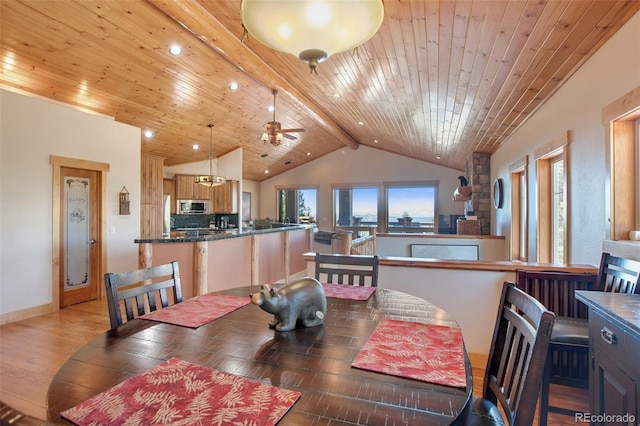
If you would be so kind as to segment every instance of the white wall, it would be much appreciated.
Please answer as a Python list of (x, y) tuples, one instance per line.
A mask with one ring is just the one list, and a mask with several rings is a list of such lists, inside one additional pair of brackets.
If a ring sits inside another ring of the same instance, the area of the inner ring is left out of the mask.
[(331, 184), (353, 184), (364, 183), (369, 185), (387, 182), (418, 181), (439, 181), (438, 196), (438, 214), (464, 214), (464, 203), (452, 201), (453, 192), (459, 183), (457, 177), (463, 172), (456, 170), (409, 158), (361, 145), (357, 150), (346, 148), (336, 151), (290, 171), (261, 182), (260, 210), (259, 214), (261, 218), (268, 217), (275, 218), (277, 209), (275, 186), (288, 186), (299, 187), (319, 185), (317, 226), (321, 230), (332, 230), (333, 198)]
[[(140, 129), (116, 122), (112, 118), (85, 113), (60, 104), (1, 90), (0, 99), (0, 315), (52, 303), (52, 167), (49, 161), (50, 155), (100, 162), (109, 164), (106, 193), (107, 199), (106, 216), (107, 232), (112, 228), (116, 233), (107, 234), (107, 270), (129, 270), (137, 267), (137, 245), (133, 243), (140, 231)], [(131, 201), (131, 215), (121, 217), (118, 213), (118, 194), (124, 185), (130, 193)]]
[(483, 261), (496, 261), (507, 260), (504, 255), (506, 251), (505, 246), (505, 240), (496, 238), (464, 238), (454, 237), (448, 238), (440, 236), (434, 237), (427, 235), (414, 236), (407, 234), (401, 238), (394, 236), (376, 235), (376, 253), (380, 256), (388, 256), (411, 257), (411, 245), (416, 244), (428, 244), (434, 246), (445, 246), (443, 253), (448, 253), (453, 257), (447, 257), (447, 259), (465, 259), (460, 257), (456, 257), (456, 246), (478, 246), (478, 260)]
[(505, 235), (509, 247), (510, 209), (510, 199), (509, 166), (525, 156), (529, 155), (528, 204), (528, 261), (535, 261), (537, 246), (536, 232), (537, 228), (535, 195), (536, 179), (534, 152), (543, 145), (560, 135), (570, 131), (569, 156), (568, 164), (570, 185), (569, 196), (569, 263), (599, 264), (603, 241), (607, 238), (608, 223), (605, 214), (605, 132), (601, 117), (603, 107), (640, 85), (640, 14), (639, 12), (571, 77), (569, 81), (520, 128), (515, 132), (491, 158), (492, 180), (500, 176), (505, 182), (505, 208), (495, 211), (492, 220), (492, 234)]
[[(225, 177), (229, 180), (242, 181), (242, 148), (239, 148), (219, 158), (214, 159), (213, 164), (213, 173)], [(196, 175), (209, 174), (210, 170), (210, 161), (209, 159), (202, 161), (197, 161), (190, 163), (163, 168), (163, 174), (164, 178), (173, 179), (176, 174), (185, 174)]]

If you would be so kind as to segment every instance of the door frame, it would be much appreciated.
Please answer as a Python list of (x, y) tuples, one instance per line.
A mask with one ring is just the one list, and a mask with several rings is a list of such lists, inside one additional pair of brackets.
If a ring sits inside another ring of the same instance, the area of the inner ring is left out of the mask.
[[(50, 155), (50, 163), (52, 167), (52, 262), (52, 311), (60, 311), (60, 261), (60, 256), (61, 206), (62, 195), (60, 183), (61, 177), (61, 168), (66, 167), (96, 171), (98, 175), (97, 181), (100, 207), (98, 225), (99, 231), (97, 249), (99, 250), (98, 261), (99, 277), (105, 274), (107, 246), (106, 239), (106, 175), (110, 167), (107, 163)], [(98, 285), (98, 298), (102, 299), (104, 295), (104, 286)]]

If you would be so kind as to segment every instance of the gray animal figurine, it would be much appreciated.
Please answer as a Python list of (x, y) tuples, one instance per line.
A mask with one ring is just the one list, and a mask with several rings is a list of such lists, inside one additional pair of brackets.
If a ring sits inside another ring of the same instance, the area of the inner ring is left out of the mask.
[(311, 327), (323, 325), (326, 311), (326, 296), (322, 284), (313, 278), (305, 277), (277, 289), (267, 284), (261, 286), (260, 293), (250, 294), (251, 302), (267, 312), (274, 314), (274, 318), (269, 327), (278, 331), (289, 331), (295, 328), (298, 320), (306, 327)]

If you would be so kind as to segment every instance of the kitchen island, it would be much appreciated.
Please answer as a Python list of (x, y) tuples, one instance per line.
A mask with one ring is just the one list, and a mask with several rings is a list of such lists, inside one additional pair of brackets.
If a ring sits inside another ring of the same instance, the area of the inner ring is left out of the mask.
[(144, 235), (134, 240), (139, 246), (139, 267), (145, 267), (167, 263), (176, 260), (179, 264), (183, 295), (184, 299), (210, 292), (251, 285), (279, 282), (286, 282), (291, 275), (306, 271), (306, 263), (302, 255), (310, 250), (314, 225), (290, 225), (265, 229), (226, 230), (221, 232), (217, 230), (174, 231), (167, 235)]

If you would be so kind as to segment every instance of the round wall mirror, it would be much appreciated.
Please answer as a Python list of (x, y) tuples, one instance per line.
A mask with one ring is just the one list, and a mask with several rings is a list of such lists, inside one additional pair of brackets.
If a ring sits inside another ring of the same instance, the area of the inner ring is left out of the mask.
[(493, 195), (493, 199), (494, 205), (496, 209), (502, 208), (503, 202), (503, 183), (502, 179), (498, 178), (494, 180)]

